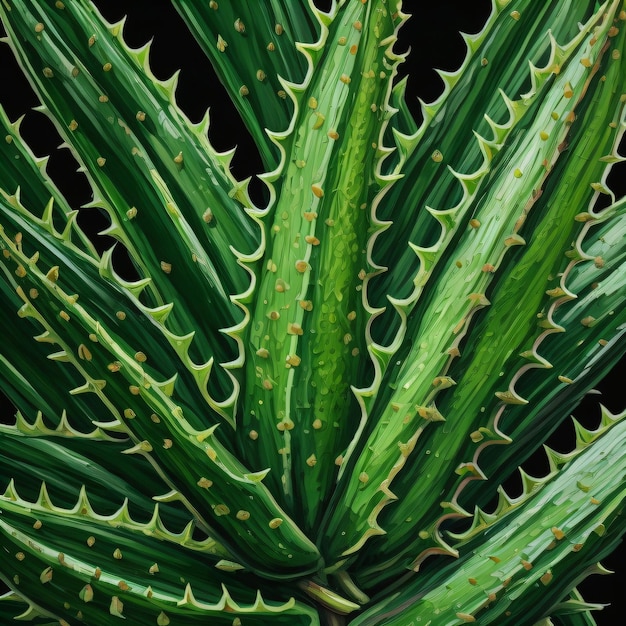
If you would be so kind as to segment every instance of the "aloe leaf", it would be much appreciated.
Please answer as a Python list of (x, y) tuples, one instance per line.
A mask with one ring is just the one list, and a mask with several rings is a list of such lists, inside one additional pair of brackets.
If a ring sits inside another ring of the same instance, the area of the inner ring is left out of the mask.
[[(219, 413), (207, 410), (205, 396), (198, 388), (198, 380), (208, 368), (189, 371), (184, 367), (161, 368), (160, 364), (184, 362), (188, 352), (173, 344), (162, 325), (154, 324), (166, 314), (143, 306), (137, 299), (147, 283), (141, 281), (132, 283), (115, 280), (104, 283), (102, 275), (107, 269), (73, 244), (67, 226), (60, 232), (56, 230), (55, 221), (58, 212), (53, 202), (49, 202), (41, 218), (28, 211), (17, 196), (8, 196), (1, 190), (0, 207), (1, 223), (6, 233), (13, 233), (13, 243), (29, 261), (40, 263), (44, 267), (60, 267), (67, 284), (67, 290), (80, 294), (89, 313), (115, 328), (119, 340), (127, 346), (134, 345), (136, 354), (141, 344), (141, 353), (149, 356), (151, 367), (156, 369), (155, 376), (170, 387), (175, 387), (180, 401), (192, 405), (197, 412), (204, 414), (204, 419), (195, 426), (202, 427), (222, 421)], [(75, 420), (93, 414), (99, 405), (89, 398), (68, 395), (68, 391), (84, 382), (71, 371), (60, 369), (53, 361), (65, 358), (61, 353), (50, 359), (45, 344), (45, 336), (38, 339), (40, 346), (32, 345), (33, 331), (28, 324), (17, 324), (2, 350), (4, 354), (20, 354), (27, 344), (33, 356), (38, 353), (43, 363), (34, 358), (16, 362), (4, 356), (7, 366), (0, 371), (0, 376), (5, 382), (5, 393), (29, 415), (41, 409), (50, 420), (59, 419), (63, 410), (70, 410)], [(11, 283), (2, 283), (7, 302), (13, 302), (16, 310), (20, 305), (20, 300)], [(81, 341), (83, 356), (88, 357), (96, 337), (91, 333)], [(29, 382), (44, 372), (48, 373), (36, 390)], [(40, 292), (33, 286), (34, 291), (28, 295), (35, 300)], [(25, 265), (21, 265), (14, 270), (20, 275)], [(90, 427), (91, 421), (87, 420), (85, 426)]]
[[(495, 148), (506, 139), (512, 123), (510, 101), (519, 102), (515, 117), (523, 115), (539, 68), (549, 69), (550, 63), (561, 63), (554, 44), (570, 41), (579, 32), (571, 27), (578, 21), (585, 23), (591, 16), (595, 2), (543, 3), (537, 7), (529, 0), (492, 3), (491, 15), (479, 34), (465, 36), (467, 51), (465, 60), (456, 72), (440, 72), (445, 90), (434, 103), (422, 103), (423, 122), (415, 131), (405, 130), (396, 140), (399, 150), (407, 152), (402, 164), (402, 178), (377, 203), (377, 217), (386, 227), (377, 238), (372, 254), (375, 263), (389, 269), (367, 281), (368, 299), (373, 307), (387, 307), (387, 295), (400, 299), (407, 298), (415, 287), (404, 277), (417, 274), (419, 260), (405, 244), (407, 240), (425, 247), (432, 245), (439, 239), (440, 224), (425, 210), (425, 206), (444, 211), (457, 205), (468, 191), (466, 186), (480, 185), (481, 176), (470, 176), (483, 170), (486, 157), (483, 150)], [(389, 343), (398, 329), (398, 319), (390, 306), (371, 329), (379, 343)], [(518, 71), (528, 64), (529, 74)], [(459, 181), (454, 173), (465, 174)], [(394, 163), (391, 158), (387, 169)]]
[(311, 2), (305, 1), (296, 3), (278, 0), (253, 5), (246, 1), (212, 2), (199, 3), (177, 0), (173, 3), (209, 59), (240, 113), (258, 148), (266, 170), (271, 171), (279, 164), (279, 152), (265, 131), (284, 132), (290, 125), (294, 108), (284, 83), (301, 83), (309, 71), (309, 60), (297, 51), (297, 44), (311, 44), (318, 40), (320, 28), (320, 13)]
[[(134, 52), (122, 41), (122, 24), (108, 25), (88, 3), (74, 3), (62, 9), (46, 5), (20, 3), (3, 7), (2, 15), (19, 63), (29, 71), (34, 87), (58, 129), (87, 174), (96, 195), (91, 205), (106, 208), (113, 223), (107, 231), (124, 243), (142, 278), (151, 279), (144, 295), (150, 307), (159, 307), (177, 301), (167, 321), (173, 344), (180, 343), (194, 329), (207, 329), (197, 334), (186, 358), (190, 372), (196, 363), (208, 364), (212, 358), (221, 363), (234, 363), (240, 358), (237, 340), (225, 341), (222, 333), (211, 332), (211, 328), (236, 329), (246, 315), (231, 299), (248, 291), (251, 275), (240, 264), (244, 257), (255, 258), (261, 238), (246, 191), (246, 184), (235, 181), (229, 173), (230, 154), (216, 154), (206, 137), (208, 118), (193, 126), (175, 104), (175, 80), (160, 82), (153, 77), (148, 64), (149, 45)], [(232, 422), (237, 386), (229, 372), (217, 367), (213, 369), (213, 390), (207, 394)], [(204, 307), (209, 305), (214, 313), (208, 327)], [(207, 384), (202, 377), (199, 386)]]
[[(42, 482), (46, 484), (46, 490), (52, 502), (59, 506), (72, 507), (75, 503), (82, 488), (89, 492), (91, 505), (99, 512), (110, 514), (120, 507), (124, 498), (128, 499), (131, 512), (139, 517), (149, 519), (154, 513), (155, 503), (151, 496), (162, 493), (165, 487), (145, 458), (136, 455), (120, 457), (130, 447), (126, 440), (97, 441), (90, 437), (82, 437), (73, 430), (64, 434), (63, 429), (54, 429), (52, 437), (37, 432), (36, 428), (40, 421), (27, 425), (18, 414), (18, 423), (13, 426), (2, 426), (0, 430), (3, 437), (3, 452), (0, 463), (5, 488), (10, 481), (25, 499), (35, 500), (40, 493)], [(189, 525), (192, 516), (178, 503), (160, 503), (159, 514), (166, 526), (178, 531)], [(111, 469), (122, 457), (126, 468), (123, 476), (116, 475)], [(58, 466), (54, 461), (60, 457), (64, 458), (64, 466)], [(112, 494), (125, 494), (116, 497)]]
[[(379, 183), (366, 173), (381, 155), (364, 137), (379, 134), (386, 124), (386, 105), (396, 65), (401, 59), (390, 50), (404, 16), (376, 3), (347, 3), (335, 8), (315, 45), (300, 48), (316, 60), (317, 71), (301, 85), (292, 87), (297, 101), (293, 130), (275, 137), (283, 149), (281, 197), (268, 210), (268, 237), (267, 262), (257, 288), (255, 311), (247, 338), (250, 358), (247, 364), (246, 395), (240, 427), (240, 443), (246, 459), (255, 468), (271, 466), (277, 469), (266, 478), (278, 500), (298, 515), (303, 512), (307, 529), (314, 525), (336, 469), (332, 459), (345, 447), (354, 405), (350, 388), (364, 371), (358, 355), (365, 352), (362, 329), (367, 318), (359, 288), (351, 289), (355, 274), (363, 273), (368, 216), (366, 208), (370, 187)], [(351, 166), (338, 168), (347, 152), (355, 156)], [(360, 63), (368, 70), (360, 73)]]
[[(403, 562), (402, 566), (417, 568), (425, 555), (447, 548), (429, 519), (451, 515), (451, 504), (442, 512), (438, 502), (456, 501), (464, 484), (506, 472), (504, 461), (515, 455), (517, 463), (524, 459), (517, 437), (529, 451), (536, 449), (559, 424), (551, 419), (544, 428), (546, 404), (552, 407), (559, 389), (559, 403), (573, 391), (567, 388), (596, 361), (599, 376), (616, 363), (626, 349), (623, 330), (626, 318), (620, 305), (619, 290), (624, 281), (623, 211), (617, 210), (623, 201), (599, 215), (607, 223), (591, 231), (592, 213), (583, 228), (579, 211), (595, 198), (592, 184), (607, 177), (606, 155), (615, 152), (623, 131), (624, 105), (619, 89), (603, 94), (601, 88), (594, 102), (577, 110), (586, 133), (571, 132), (567, 160), (554, 170), (555, 178), (548, 182), (550, 202), (544, 210), (541, 198), (533, 209), (538, 225), (520, 230), (529, 241), (516, 255), (514, 266), (489, 294), (491, 305), (462, 348), (463, 355), (447, 374), (458, 383), (438, 398), (437, 407), (451, 424), (427, 433), (416, 443), (412, 458), (420, 463), (409, 460), (406, 470), (396, 479), (394, 493), (401, 501), (381, 514), (380, 523), (383, 528), (407, 528), (406, 518), (414, 519), (421, 529), (419, 536), (396, 529), (392, 537), (381, 537), (378, 549), (369, 550), (366, 559), (395, 555), (404, 537), (410, 542), (401, 551), (406, 555), (415, 550), (413, 563)], [(588, 297), (583, 297), (581, 281), (570, 285), (569, 275), (577, 263), (563, 254), (588, 259), (580, 262), (586, 269)], [(608, 55), (595, 79), (601, 87), (600, 77), (606, 71), (608, 77), (623, 75), (623, 67)], [(494, 443), (508, 443), (511, 448), (489, 456), (491, 462), (483, 466), (480, 453)], [(475, 485), (470, 502), (488, 499), (489, 484)], [(446, 466), (460, 476), (450, 486), (442, 487), (447, 480), (436, 468)], [(593, 385), (587, 378), (578, 382), (578, 397)], [(589, 137), (594, 137), (594, 149), (587, 153), (589, 160), (581, 158), (582, 150), (588, 150)], [(608, 341), (612, 341), (614, 352), (600, 354)], [(436, 501), (428, 503), (428, 493), (442, 494)], [(415, 485), (416, 473), (430, 478)], [(562, 255), (546, 255), (544, 250), (562, 250)], [(579, 236), (575, 249), (570, 251), (570, 241)], [(583, 251), (590, 241), (594, 256)], [(423, 516), (415, 506), (415, 502), (423, 503)], [(499, 329), (493, 319), (505, 320)], [(500, 372), (512, 372), (504, 381)], [(540, 279), (545, 283), (543, 289), (537, 289)], [(600, 241), (606, 233), (608, 241)]]
[(5, 332), (0, 347), (0, 387), (16, 413), (0, 417), (0, 551), (0, 585), (10, 590), (0, 601), (0, 619), (47, 624), (107, 624), (123, 618), (138, 624), (214, 623), (235, 626), (271, 623), (333, 626), (418, 623), (591, 624), (598, 605), (583, 601), (574, 588), (590, 573), (607, 573), (596, 561), (615, 548), (624, 532), (626, 414), (603, 413), (599, 429), (590, 431), (574, 419), (575, 449), (565, 454), (545, 446), (548, 473), (539, 478), (519, 469), (523, 495), (514, 498), (493, 481), (504, 480), (562, 425), (567, 414), (626, 351), (626, 199), (612, 189), (626, 125), (626, 0), (491, 0), (488, 23), (477, 35), (464, 35), (466, 56), (457, 72), (440, 72), (444, 93), (414, 118), (399, 68), (407, 55), (397, 53), (399, 30), (406, 21), (401, 0), (336, 0), (289, 3), (285, 0), (173, 2), (218, 73), (260, 151), (267, 204), (258, 209), (249, 197), (249, 183), (230, 174), (234, 151), (219, 154), (208, 140), (209, 116), (194, 124), (177, 104), (177, 76), (159, 81), (151, 65), (151, 44), (132, 50), (125, 22), (107, 23), (94, 0), (0, 0), (0, 18), (8, 45), (42, 101), (36, 114), (50, 117), (94, 196), (79, 215), (105, 214), (115, 246), (101, 253), (77, 224), (77, 212), (48, 175), (47, 159), (26, 144), (20, 124), (0, 115), (0, 288)]
[[(626, 218), (623, 207), (620, 213), (602, 222), (587, 234), (587, 239), (592, 245), (582, 247), (589, 258), (570, 269), (566, 284), (579, 298), (554, 309), (551, 318), (558, 327), (567, 328), (566, 332), (540, 336), (539, 354), (554, 367), (549, 369), (537, 368), (531, 376), (525, 374), (516, 381), (515, 386), (520, 396), (530, 400), (522, 418), (522, 406), (511, 406), (501, 424), (512, 442), (504, 448), (491, 448), (480, 461), (481, 471), (490, 476), (505, 472), (513, 455), (517, 455), (518, 462), (528, 457), (540, 442), (558, 423), (548, 421), (546, 431), (535, 432), (529, 425), (545, 423), (556, 407), (573, 409), (582, 399), (585, 393), (594, 387), (626, 351), (626, 320), (620, 303), (619, 294), (626, 278), (625, 252), (623, 242)], [(463, 496), (465, 500), (470, 497), (477, 502), (485, 500), (486, 494), (479, 484), (473, 484), (473, 489)], [(591, 324), (589, 318), (602, 320), (599, 324)], [(604, 267), (598, 267), (600, 257), (605, 261)]]
[[(1, 521), (3, 550), (12, 556), (2, 565), (2, 576), (12, 589), (16, 589), (39, 609), (72, 623), (79, 618), (90, 624), (109, 624), (112, 616), (132, 619), (134, 623), (168, 623), (178, 618), (192, 624), (210, 618), (218, 624), (231, 624), (236, 616), (260, 624), (271, 615), (280, 623), (315, 624), (315, 614), (311, 609), (293, 599), (281, 598), (278, 602), (264, 599), (253, 587), (253, 580), (228, 569), (221, 561), (205, 552), (182, 551), (169, 542), (159, 541), (163, 537), (156, 518), (142, 529), (133, 529), (125, 512), (106, 520), (93, 513), (87, 499), (83, 497), (72, 511), (23, 502), (12, 490), (2, 498), (3, 517)], [(152, 551), (155, 540), (159, 542), (160, 563), (154, 561)], [(38, 516), (33, 527), (33, 512)]]
[[(337, 506), (328, 517), (328, 563), (338, 562), (358, 550), (368, 538), (385, 532), (377, 522), (379, 512), (395, 498), (392, 482), (405, 466), (422, 434), (435, 422), (444, 433), (450, 429), (434, 400), (440, 391), (456, 384), (448, 372), (475, 314), (491, 303), (485, 294), (492, 283), (499, 284), (508, 271), (507, 255), (516, 245), (524, 245), (523, 225), (540, 195), (547, 173), (561, 153), (559, 147), (570, 131), (572, 106), (587, 92), (594, 73), (578, 60), (589, 55), (594, 63), (603, 57), (606, 42), (611, 40), (613, 14), (618, 8), (615, 2), (605, 18), (605, 7), (586, 27), (567, 49), (573, 60), (565, 65), (542, 94), (541, 109), (537, 103), (522, 139), (513, 137), (494, 165), (489, 184), (471, 206), (474, 217), (455, 246), (454, 256), (445, 260), (436, 284), (427, 294), (427, 300), (416, 315), (410, 314), (418, 296), (396, 303), (396, 308), (406, 316), (406, 336), (411, 345), (396, 355), (403, 367), (389, 369), (380, 388), (384, 391), (376, 397), (376, 383), (361, 395), (374, 395), (376, 404), (370, 411), (370, 418), (375, 425), (369, 437), (361, 444), (359, 457), (348, 463), (337, 498)], [(419, 248), (416, 252), (427, 266), (416, 278), (417, 292), (421, 289), (437, 251)], [(456, 221), (455, 211), (437, 215), (444, 224)], [(444, 314), (454, 323), (449, 327), (442, 326), (439, 319)], [(342, 536), (339, 530), (349, 526), (355, 531)], [(592, 43), (587, 43), (590, 31), (597, 24)]]
[[(94, 415), (98, 405), (93, 398), (82, 396), (70, 396), (67, 392), (82, 383), (81, 379), (72, 371), (61, 368), (55, 360), (47, 358), (51, 352), (49, 344), (37, 329), (14, 317), (12, 332), (8, 333), (0, 354), (0, 378), (3, 392), (15, 405), (20, 407), (23, 414), (34, 417), (38, 411), (43, 412), (51, 427), (59, 424), (65, 411), (70, 410), (73, 428), (83, 432), (89, 432), (95, 430), (90, 416)], [(16, 311), (22, 304), (10, 281), (2, 280), (0, 284), (0, 291), (6, 306)], [(18, 360), (15, 356), (26, 352), (30, 355), (28, 359)], [(14, 268), (8, 268), (4, 264), (2, 270), (11, 274)], [(43, 377), (38, 384), (33, 384), (39, 374)], [(39, 293), (33, 291), (31, 296), (35, 296)], [(40, 339), (33, 341), (33, 335)]]
[(76, 211), (72, 209), (46, 171), (48, 159), (36, 157), (22, 138), (20, 134), (20, 127), (22, 118), (12, 123), (0, 105), (0, 123), (1, 131), (4, 136), (4, 141), (0, 142), (0, 188), (8, 192), (19, 196), (21, 202), (26, 206), (35, 206), (42, 207), (47, 206), (52, 196), (58, 211), (57, 220), (66, 225), (71, 222), (71, 231), (73, 243), (81, 247), (85, 253), (95, 259), (97, 255), (93, 245), (83, 233), (75, 225)]
[[(485, 542), (483, 538), (467, 541), (462, 558), (451, 566), (443, 567), (426, 582), (416, 579), (409, 581), (403, 590), (358, 617), (353, 623), (359, 626), (383, 624), (387, 626), (406, 624), (408, 619), (428, 619), (436, 615), (434, 623), (445, 623), (449, 621), (509, 624), (538, 620), (583, 577), (598, 570), (597, 561), (613, 549), (619, 540), (620, 528), (618, 517), (623, 511), (626, 494), (621, 478), (626, 470), (622, 450), (626, 435), (626, 425), (619, 415), (598, 441), (581, 452), (548, 482), (535, 492), (528, 495), (523, 506), (510, 510), (489, 528), (489, 541)], [(542, 595), (531, 592), (535, 585), (541, 585)]]
[[(84, 484), (69, 506), (60, 505), (57, 498), (52, 499), (46, 482), (41, 482), (36, 497), (26, 500), (18, 490), (12, 479), (3, 494), (2, 498), (7, 510), (15, 511), (24, 516), (36, 517), (35, 521), (31, 520), (35, 530), (39, 530), (49, 518), (58, 522), (72, 524), (71, 520), (81, 520), (84, 528), (122, 528), (132, 533), (137, 533), (142, 537), (148, 537), (174, 545), (189, 551), (204, 555), (208, 559), (216, 562), (221, 558), (231, 558), (230, 554), (221, 546), (211, 538), (199, 539), (193, 536), (194, 524), (191, 519), (179, 530), (172, 530), (166, 526), (163, 518), (162, 507), (158, 504), (153, 504), (148, 517), (144, 517), (145, 521), (136, 519), (130, 509), (128, 499), (124, 498), (121, 504), (111, 512), (104, 512), (94, 509), (94, 502), (89, 498)], [(102, 504), (110, 508), (111, 502)], [(64, 499), (69, 499), (66, 493)]]
[[(31, 319), (42, 329), (45, 340), (58, 346), (61, 360), (74, 367), (82, 378), (82, 384), (69, 392), (73, 395), (92, 394), (99, 398), (111, 419), (108, 423), (101, 420), (104, 428), (120, 429), (132, 438), (133, 453), (145, 455), (174, 492), (174, 499), (180, 498), (198, 520), (199, 525), (222, 542), (219, 532), (214, 533), (209, 527), (226, 525), (244, 545), (252, 541), (256, 552), (234, 550), (243, 562), (266, 571), (271, 560), (277, 559), (288, 570), (305, 573), (312, 570), (319, 557), (317, 550), (275, 502), (262, 483), (263, 474), (251, 474), (214, 436), (215, 427), (203, 431), (193, 428), (184, 415), (194, 415), (192, 410), (184, 410), (168, 396), (168, 384), (155, 379), (142, 353), (129, 350), (107, 326), (104, 320), (98, 321), (80, 304), (78, 298), (63, 291), (57, 267), (44, 274), (13, 240), (1, 233), (4, 251), (3, 266), (10, 262), (28, 269), (14, 277), (6, 267), (3, 278), (23, 302), (19, 315)], [(97, 339), (88, 349), (83, 342), (91, 334)], [(268, 546), (263, 557), (257, 558), (260, 546)], [(251, 516), (256, 522), (253, 528), (245, 523)], [(42, 295), (33, 300), (33, 288)]]
[[(288, 533), (295, 532), (296, 542), (307, 546), (304, 551), (315, 558), (315, 548), (302, 535), (299, 530), (284, 530), (294, 528), (266, 493), (259, 480), (242, 468), (229, 454), (217, 441), (208, 447), (206, 441), (214, 438), (209, 432), (197, 440), (195, 433), (200, 433), (182, 420), (182, 407), (173, 404), (166, 394), (168, 385), (152, 378), (148, 382), (147, 373), (137, 365), (144, 359), (137, 359), (138, 352), (129, 351), (125, 364), (119, 361), (127, 348), (111, 340), (105, 328), (105, 319), (118, 319), (114, 314), (99, 315), (100, 323), (89, 316), (77, 302), (76, 297), (65, 294), (57, 283), (58, 269), (54, 268), (45, 276), (38, 271), (36, 261), (28, 257), (20, 244), (4, 235), (5, 262), (11, 258), (11, 249), (18, 268), (29, 267), (27, 272), (18, 271), (17, 276), (7, 267), (5, 271), (3, 285), (9, 298), (23, 299), (22, 315), (35, 317), (43, 326), (44, 331), (39, 340), (44, 346), (51, 342), (59, 344), (60, 350), (53, 359), (73, 363), (78, 373), (76, 385), (69, 398), (85, 396), (95, 399), (97, 406), (85, 414), (102, 414), (103, 407), (111, 416), (110, 423), (101, 418), (102, 427), (117, 432), (120, 428), (122, 419), (129, 419), (136, 414), (143, 414), (148, 429), (152, 434), (133, 435), (126, 449), (131, 450), (136, 446), (135, 453), (144, 454), (148, 446), (147, 439), (157, 435), (154, 431), (166, 425), (165, 415), (170, 414), (171, 425), (162, 434), (157, 448), (164, 451), (169, 450), (168, 442), (176, 440), (174, 432), (169, 430), (172, 425), (176, 429), (181, 427), (191, 429), (185, 439), (191, 438), (195, 442), (196, 453), (201, 452), (200, 463), (195, 469), (202, 472), (202, 465), (208, 464), (218, 470), (223, 487), (220, 491), (233, 495), (240, 493), (227, 488), (232, 480), (248, 485), (252, 492), (261, 494), (260, 501), (264, 500), (271, 513), (267, 519), (264, 532), (285, 546), (289, 546)], [(214, 499), (215, 487), (209, 496), (208, 485), (218, 477), (210, 472), (190, 477), (191, 482), (188, 486), (194, 492), (208, 495), (210, 500)], [(145, 390), (153, 399), (152, 408), (146, 414), (147, 406), (139, 401), (135, 391), (148, 385), (152, 390)], [(245, 495), (238, 506), (230, 504), (234, 514), (248, 509), (249, 498)], [(51, 322), (47, 324), (44, 318), (31, 303), (36, 301), (49, 316)], [(119, 368), (131, 374), (131, 380), (124, 381), (118, 374)], [(83, 320), (83, 327), (75, 328), (70, 322), (73, 317), (75, 321)], [(59, 410), (67, 391), (63, 390), (59, 403), (55, 408)], [(105, 336), (109, 342), (108, 354), (101, 349), (106, 345), (103, 341)], [(223, 502), (213, 502), (213, 506), (227, 507)], [(236, 523), (244, 533), (244, 526), (238, 518)], [(257, 502), (253, 501), (252, 514), (257, 510)], [(24, 330), (16, 336), (24, 341)], [(182, 450), (169, 456), (185, 455)], [(217, 513), (215, 519), (228, 517)], [(119, 363), (119, 367), (110, 367), (111, 363)], [(85, 304), (89, 310), (90, 304), (89, 298)], [(51, 382), (59, 378), (52, 374)], [(101, 392), (108, 383), (106, 394)], [(134, 397), (140, 402), (127, 401)], [(192, 422), (201, 423), (197, 416)], [(24, 281), (20, 287), (15, 281)], [(284, 519), (284, 528), (278, 529)], [(51, 365), (59, 365), (48, 359)], [(24, 381), (19, 375), (17, 380)]]

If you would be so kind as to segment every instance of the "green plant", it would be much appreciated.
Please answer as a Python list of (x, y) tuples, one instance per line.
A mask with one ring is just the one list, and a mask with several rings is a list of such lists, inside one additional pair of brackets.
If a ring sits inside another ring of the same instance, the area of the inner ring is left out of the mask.
[[(606, 182), (626, 125), (624, 71), (626, 2), (496, 0), (482, 33), (467, 38), (468, 55), (458, 72), (442, 75), (447, 89), (416, 124), (404, 96), (406, 81), (393, 81), (403, 57), (392, 50), (405, 16), (395, 0), (345, 0), (325, 13), (304, 2), (173, 2), (220, 75), (258, 147), (266, 172), (268, 205), (258, 208), (230, 170), (232, 154), (214, 151), (207, 138), (208, 117), (193, 125), (175, 103), (175, 80), (157, 81), (148, 65), (149, 46), (133, 51), (124, 43), (121, 24), (106, 24), (88, 1), (2, 0), (0, 15), (17, 59), (90, 183), (94, 201), (82, 211), (105, 211), (111, 222), (107, 232), (126, 250), (136, 275), (122, 278), (111, 248), (100, 255), (78, 225), (74, 211), (5, 114), (0, 173), (0, 234), (4, 335), (0, 352), (2, 389), (18, 410), (15, 422), (2, 427), (1, 475), (13, 477), (0, 499), (1, 577), (10, 588), (0, 605), (4, 621), (21, 612), (36, 622), (111, 624), (124, 617), (134, 624), (447, 624), (594, 623), (574, 587), (618, 544), (623, 528), (626, 421), (605, 411), (597, 431), (576, 426), (576, 447), (570, 454), (547, 450), (548, 474), (539, 480), (522, 473), (523, 495), (514, 499), (494, 487), (541, 445), (624, 352), (625, 199), (613, 196)], [(599, 196), (608, 197), (606, 209), (593, 209)], [(497, 493), (495, 511), (484, 512)]]

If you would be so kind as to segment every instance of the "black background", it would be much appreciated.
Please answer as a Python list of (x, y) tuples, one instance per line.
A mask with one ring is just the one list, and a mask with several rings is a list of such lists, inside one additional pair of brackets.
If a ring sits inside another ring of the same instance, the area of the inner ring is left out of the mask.
[[(181, 20), (166, 0), (97, 0), (97, 4), (107, 19), (112, 21), (128, 15), (125, 33), (130, 45), (139, 46), (154, 36), (151, 60), (153, 70), (159, 78), (166, 78), (182, 67), (177, 95), (178, 103), (193, 121), (197, 121), (210, 106), (212, 124), (210, 135), (213, 145), (221, 151), (238, 145), (239, 149), (233, 161), (234, 174), (240, 179), (261, 172), (261, 166), (252, 143), (207, 60), (186, 30)], [(415, 13), (401, 31), (398, 49), (402, 51), (410, 47), (412, 51), (408, 61), (403, 64), (400, 75), (409, 74), (407, 97), (419, 117), (418, 96), (428, 102), (438, 96), (443, 86), (433, 67), (454, 71), (460, 64), (465, 54), (465, 47), (458, 31), (476, 33), (483, 25), (491, 6), (490, 0), (442, 0), (438, 3), (404, 2), (404, 11)], [(38, 155), (51, 154), (48, 170), (75, 208), (90, 200), (88, 186), (75, 171), (76, 166), (67, 150), (56, 150), (59, 140), (50, 123), (41, 114), (28, 113), (22, 127), (22, 133)], [(626, 552), (623, 547), (602, 563), (617, 574), (611, 576), (594, 576), (579, 586), (587, 600), (599, 602), (613, 602), (612, 606), (594, 615), (599, 625), (611, 625), (622, 623), (625, 608)], [(27, 112), (38, 103), (6, 46), (0, 46), (0, 101), (12, 120)], [(624, 385), (625, 359), (599, 387), (602, 394), (601, 401), (615, 413), (626, 405), (621, 391)], [(589, 426), (596, 425), (599, 414), (597, 406), (599, 396), (588, 397), (575, 412), (576, 417)], [(626, 172), (623, 164), (617, 180), (618, 193), (626, 193)], [(107, 223), (81, 223), (90, 233), (95, 233)], [(524, 466), (532, 474), (539, 461), (531, 460)], [(567, 440), (571, 437), (571, 425), (567, 425), (560, 436)], [(0, 419), (4, 421), (12, 411), (6, 406)], [(514, 492), (517, 486), (514, 478), (506, 484)], [(321, 8), (331, 3), (318, 2)]]

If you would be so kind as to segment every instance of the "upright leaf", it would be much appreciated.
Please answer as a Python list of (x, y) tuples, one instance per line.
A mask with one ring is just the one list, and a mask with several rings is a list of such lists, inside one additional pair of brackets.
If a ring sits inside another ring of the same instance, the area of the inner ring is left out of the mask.
[(302, 83), (309, 70), (311, 60), (297, 50), (299, 44), (312, 44), (318, 39), (320, 28), (319, 15), (312, 2), (305, 0), (296, 3), (285, 0), (273, 0), (263, 3), (251, 3), (244, 0), (201, 2), (190, 2), (186, 0), (172, 0), (174, 4), (217, 72), (257, 146), (266, 169), (273, 170), (279, 163), (279, 152), (265, 131), (282, 132), (290, 126), (294, 109), (287, 84)]

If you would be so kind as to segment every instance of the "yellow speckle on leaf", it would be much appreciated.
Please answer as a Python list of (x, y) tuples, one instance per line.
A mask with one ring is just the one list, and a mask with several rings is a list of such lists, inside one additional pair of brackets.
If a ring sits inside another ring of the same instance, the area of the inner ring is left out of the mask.
[(557, 527), (553, 527), (552, 526), (551, 531), (557, 540), (561, 540), (565, 537), (565, 533), (560, 529)]
[(540, 579), (541, 583), (544, 585), (548, 585), (551, 581), (553, 577), (553, 573), (549, 570), (543, 574)]

